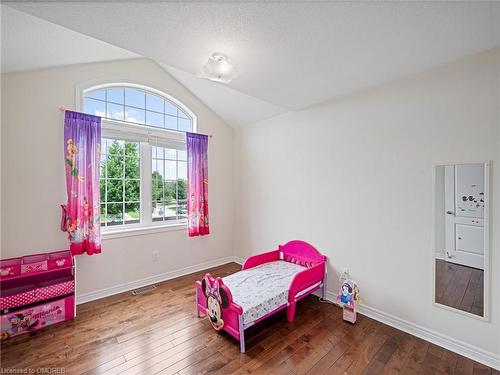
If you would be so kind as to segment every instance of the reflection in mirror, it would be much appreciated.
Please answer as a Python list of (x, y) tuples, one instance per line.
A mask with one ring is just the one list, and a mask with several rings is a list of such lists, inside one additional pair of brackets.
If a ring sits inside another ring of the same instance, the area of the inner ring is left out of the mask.
[(435, 224), (435, 302), (452, 308), (483, 317), (484, 313), (485, 283), (485, 266), (487, 259), (487, 246), (485, 226), (488, 222), (485, 216), (488, 204), (486, 163), (475, 163), (437, 166), (435, 172)]

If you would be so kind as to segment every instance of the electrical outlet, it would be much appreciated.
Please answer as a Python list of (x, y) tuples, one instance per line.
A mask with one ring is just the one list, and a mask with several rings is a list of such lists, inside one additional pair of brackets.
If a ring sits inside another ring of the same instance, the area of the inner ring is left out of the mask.
[(159, 259), (159, 252), (157, 251), (153, 251), (152, 255), (153, 261), (153, 262), (157, 262)]

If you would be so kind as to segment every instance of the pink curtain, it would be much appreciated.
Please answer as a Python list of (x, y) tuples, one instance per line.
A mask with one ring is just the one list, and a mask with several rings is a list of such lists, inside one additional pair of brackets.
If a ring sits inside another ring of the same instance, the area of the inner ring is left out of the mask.
[(68, 232), (71, 254), (76, 255), (86, 253), (90, 255), (101, 252), (100, 226), (99, 166), (100, 158), (101, 126), (101, 121), (100, 117), (66, 110), (64, 128), (64, 145), (66, 176), (67, 204), (63, 211), (65, 211), (65, 223), (62, 227)]
[(209, 234), (208, 197), (208, 136), (200, 134), (186, 133), (187, 147), (188, 189), (187, 200), (188, 212), (188, 233), (190, 237)]

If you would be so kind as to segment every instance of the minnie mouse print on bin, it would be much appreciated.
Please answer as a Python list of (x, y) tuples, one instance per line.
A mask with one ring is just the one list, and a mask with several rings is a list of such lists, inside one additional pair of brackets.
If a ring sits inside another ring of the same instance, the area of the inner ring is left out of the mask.
[(348, 278), (341, 278), (341, 286), (338, 294), (337, 299), (343, 306), (343, 318), (344, 320), (354, 324), (356, 321), (356, 307), (360, 300), (359, 289), (356, 282)]

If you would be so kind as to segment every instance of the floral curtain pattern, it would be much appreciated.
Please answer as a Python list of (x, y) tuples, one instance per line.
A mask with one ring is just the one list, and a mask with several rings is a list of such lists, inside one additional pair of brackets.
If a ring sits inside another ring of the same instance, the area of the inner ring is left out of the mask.
[(76, 255), (86, 253), (90, 255), (101, 252), (100, 225), (99, 167), (100, 157), (101, 127), (101, 121), (100, 117), (66, 110), (64, 126), (64, 148), (66, 177), (67, 203), (64, 209), (65, 221), (62, 227), (68, 232), (71, 254)]
[(209, 234), (208, 196), (208, 136), (200, 134), (189, 133), (186, 133), (187, 153), (188, 194), (187, 195), (188, 219), (188, 235), (191, 237)]

